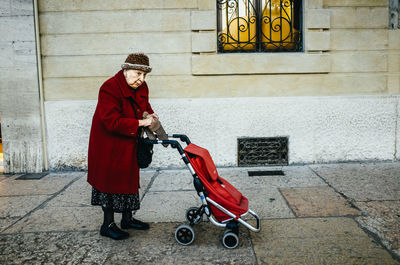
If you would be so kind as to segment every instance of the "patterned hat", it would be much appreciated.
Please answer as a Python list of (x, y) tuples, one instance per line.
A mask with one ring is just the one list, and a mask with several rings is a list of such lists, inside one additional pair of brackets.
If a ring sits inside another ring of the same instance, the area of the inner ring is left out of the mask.
[(124, 63), (121, 65), (122, 69), (129, 69), (140, 70), (148, 73), (151, 72), (152, 68), (149, 65), (149, 60), (148, 56), (143, 53), (131, 53), (133, 54), (129, 54)]

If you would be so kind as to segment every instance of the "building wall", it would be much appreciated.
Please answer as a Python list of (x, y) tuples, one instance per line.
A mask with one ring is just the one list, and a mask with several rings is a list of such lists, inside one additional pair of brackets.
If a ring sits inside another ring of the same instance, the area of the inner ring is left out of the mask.
[[(236, 138), (244, 136), (289, 136), (289, 163), (298, 163), (359, 160), (383, 160), (398, 159), (398, 96), (400, 89), (400, 30), (388, 30), (388, 0), (304, 0), (304, 29), (305, 51), (301, 53), (272, 53), (216, 54), (216, 4), (214, 0), (157, 0), (105, 1), (44, 0), (39, 2), (46, 117), (48, 137), (49, 160), (51, 168), (85, 168), (89, 129), (100, 85), (117, 72), (128, 53), (139, 51), (147, 53), (154, 70), (148, 77), (152, 105), (159, 114), (168, 133), (187, 133), (193, 141), (209, 149), (217, 165), (236, 165)], [(158, 148), (153, 166), (174, 166), (182, 164), (170, 149)]]
[(33, 1), (26, 0), (24, 1), (0, 0), (0, 35), (2, 36), (0, 42), (0, 51), (1, 55), (0, 60), (0, 105), (4, 158), (4, 173), (17, 172), (41, 172), (43, 169), (43, 154), (39, 98), (38, 79), (36, 56)]

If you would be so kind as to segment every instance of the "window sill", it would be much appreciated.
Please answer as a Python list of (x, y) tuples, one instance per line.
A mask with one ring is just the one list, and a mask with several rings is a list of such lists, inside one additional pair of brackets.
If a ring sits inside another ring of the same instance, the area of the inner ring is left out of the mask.
[(284, 74), (307, 73), (327, 73), (331, 71), (330, 55), (328, 54), (287, 53), (244, 53), (240, 54), (208, 54), (192, 55), (192, 75), (222, 75), (245, 74)]

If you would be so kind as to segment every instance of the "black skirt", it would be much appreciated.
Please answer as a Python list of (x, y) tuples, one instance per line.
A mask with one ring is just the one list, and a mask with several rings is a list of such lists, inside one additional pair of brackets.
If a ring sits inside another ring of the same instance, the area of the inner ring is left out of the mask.
[(117, 194), (105, 193), (101, 192), (94, 188), (92, 189), (91, 205), (96, 205), (101, 206), (104, 208), (113, 208), (114, 212), (121, 213), (127, 211), (134, 211), (139, 210), (140, 204), (139, 193), (135, 194)]

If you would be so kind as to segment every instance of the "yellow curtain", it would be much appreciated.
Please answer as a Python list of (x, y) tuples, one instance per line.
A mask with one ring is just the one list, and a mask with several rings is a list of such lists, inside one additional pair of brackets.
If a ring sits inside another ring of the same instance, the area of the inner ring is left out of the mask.
[(293, 9), (293, 4), (288, 0), (282, 0), (282, 5), (280, 0), (270, 0), (272, 1), (267, 1), (263, 9), (262, 16), (262, 35), (261, 39), (266, 49), (271, 50), (275, 50), (283, 47), (289, 50), (295, 48), (295, 44), (289, 42), (296, 42), (299, 38), (299, 31), (293, 27), (292, 17)]
[[(224, 27), (220, 34), (221, 41), (223, 45), (223, 50), (234, 50), (238, 49), (243, 50), (251, 50), (255, 49), (256, 37), (256, 17), (252, 9), (249, 10), (247, 4), (247, 0), (237, 2), (238, 8), (246, 8), (243, 13), (250, 14), (250, 18), (248, 15), (239, 16), (238, 18), (237, 13), (233, 14), (230, 18), (226, 17), (226, 19), (223, 23)], [(226, 13), (226, 10), (221, 11)]]

